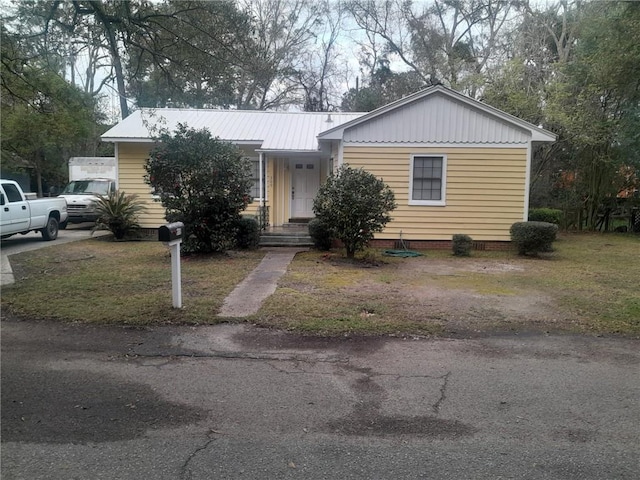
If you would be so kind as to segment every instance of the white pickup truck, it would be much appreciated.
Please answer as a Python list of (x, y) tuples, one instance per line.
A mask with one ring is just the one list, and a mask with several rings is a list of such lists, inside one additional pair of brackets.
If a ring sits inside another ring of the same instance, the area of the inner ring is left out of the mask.
[(0, 237), (5, 238), (18, 233), (25, 234), (31, 231), (40, 231), (44, 240), (54, 240), (58, 237), (59, 224), (67, 221), (67, 205), (65, 199), (57, 197), (28, 200), (18, 183), (14, 181), (1, 179), (0, 184)]

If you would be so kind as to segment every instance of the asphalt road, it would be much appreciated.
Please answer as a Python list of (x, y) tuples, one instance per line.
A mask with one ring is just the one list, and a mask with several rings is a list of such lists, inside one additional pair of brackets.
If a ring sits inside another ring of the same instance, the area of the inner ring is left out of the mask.
[(256, 329), (249, 326), (123, 328), (2, 320), (2, 479), (407, 479), (637, 479), (640, 466), (640, 354), (638, 340), (569, 336), (520, 335), (467, 339), (313, 339)]

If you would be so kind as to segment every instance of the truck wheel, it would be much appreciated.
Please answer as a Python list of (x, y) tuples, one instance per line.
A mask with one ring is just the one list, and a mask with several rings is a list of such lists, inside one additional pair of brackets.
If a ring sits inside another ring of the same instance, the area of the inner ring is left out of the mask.
[(67, 228), (68, 222), (69, 221), (64, 221), (66, 222), (59, 223), (59, 229), (61, 230), (65, 230)]
[(49, 217), (46, 226), (41, 230), (42, 236), (44, 240), (51, 241), (56, 239), (58, 235), (58, 231), (59, 227), (57, 219), (54, 217)]

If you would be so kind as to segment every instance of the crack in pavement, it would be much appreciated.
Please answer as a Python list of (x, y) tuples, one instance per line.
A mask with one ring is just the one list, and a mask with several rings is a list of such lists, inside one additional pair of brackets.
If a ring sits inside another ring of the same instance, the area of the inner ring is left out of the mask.
[[(267, 361), (266, 364), (273, 369), (280, 373), (283, 373), (289, 375), (335, 375), (335, 372), (325, 372), (309, 371), (305, 369), (299, 365), (300, 362), (296, 361), (294, 367), (298, 370), (289, 370), (278, 366), (273, 364), (273, 361)], [(313, 361), (314, 362), (306, 362), (311, 368), (317, 362)]]
[(449, 379), (451, 374), (451, 370), (444, 375), (437, 378), (439, 378), (444, 380), (442, 385), (440, 389), (440, 396), (439, 398), (432, 407), (435, 415), (438, 415), (441, 404), (446, 400), (446, 392), (448, 385)]
[(214, 442), (218, 439), (216, 438), (211, 438), (208, 433), (208, 439), (206, 443), (194, 449), (189, 455), (181, 467), (180, 478), (184, 480), (189, 480), (193, 478), (189, 465), (196, 455), (205, 450)]
[(300, 355), (284, 353), (258, 353), (225, 351), (203, 352), (167, 352), (147, 353), (134, 351), (130, 354), (125, 356), (129, 357), (133, 356), (143, 358), (212, 358), (235, 359), (260, 360), (281, 361), (289, 361), (307, 363), (347, 363), (350, 359), (340, 356), (331, 356), (323, 357), (310, 354), (306, 355), (304, 354)]

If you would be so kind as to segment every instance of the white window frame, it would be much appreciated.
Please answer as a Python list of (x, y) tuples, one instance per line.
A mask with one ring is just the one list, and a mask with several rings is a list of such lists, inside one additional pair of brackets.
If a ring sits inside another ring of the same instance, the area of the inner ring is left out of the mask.
[[(260, 156), (254, 157), (247, 157), (252, 163), (252, 175), (253, 175), (253, 164), (256, 163), (257, 165), (257, 169), (258, 177), (254, 179), (254, 177), (252, 176), (252, 180), (258, 181), (258, 186), (257, 191), (258, 195), (252, 198), (255, 201), (259, 201), (261, 202), (266, 200), (266, 191), (263, 192), (262, 184), (264, 179), (261, 171), (261, 167), (263, 167), (263, 162), (260, 161)], [(254, 191), (253, 184), (251, 190)]]
[[(429, 153), (417, 153), (411, 155), (409, 178), (409, 205), (432, 206), (446, 206), (446, 188), (447, 166), (447, 154)], [(414, 172), (414, 164), (416, 158), (431, 158), (435, 158), (442, 159), (441, 195), (441, 200), (413, 200)]]

